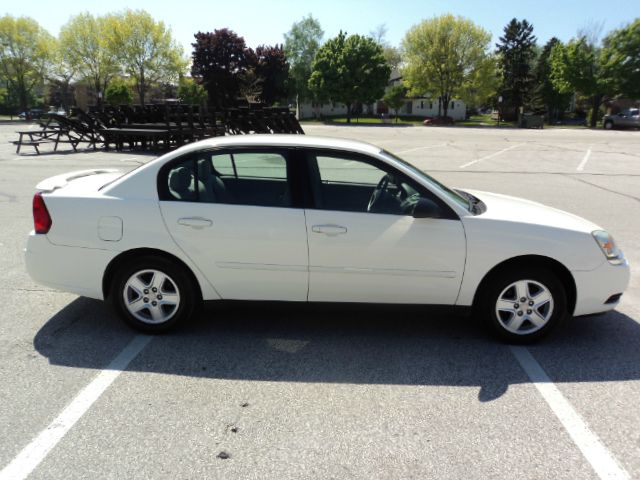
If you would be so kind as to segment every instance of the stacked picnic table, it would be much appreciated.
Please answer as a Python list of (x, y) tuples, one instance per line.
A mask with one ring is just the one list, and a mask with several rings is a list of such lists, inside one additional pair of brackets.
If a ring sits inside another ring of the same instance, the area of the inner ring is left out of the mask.
[(103, 147), (108, 150), (113, 147), (117, 150), (142, 148), (140, 149), (167, 150), (201, 139), (229, 134), (276, 133), (305, 134), (296, 117), (288, 108), (251, 105), (219, 111), (214, 111), (202, 106), (182, 105), (148, 105), (144, 106), (109, 106), (91, 109), (87, 113), (75, 107), (68, 118), (54, 113), (46, 114), (40, 122), (39, 129), (19, 131), (19, 139), (13, 142), (17, 147), (17, 154), (25, 146), (32, 146), (39, 155), (41, 144), (53, 144), (56, 152), (60, 143), (68, 143), (75, 152), (81, 143), (86, 143), (89, 148)]

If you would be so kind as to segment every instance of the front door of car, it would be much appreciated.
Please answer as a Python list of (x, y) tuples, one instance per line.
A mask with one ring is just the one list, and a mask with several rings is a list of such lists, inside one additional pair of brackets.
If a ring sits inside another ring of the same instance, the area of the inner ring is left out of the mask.
[[(393, 168), (376, 160), (323, 151), (309, 151), (307, 157), (316, 208), (305, 210), (309, 247), (309, 266), (310, 272), (309, 301), (329, 301), (395, 303), (454, 304), (460, 287), (465, 262), (466, 242), (462, 224), (453, 211), (426, 189)], [(441, 218), (413, 218), (413, 210), (420, 197), (436, 202), (442, 211)]]
[(223, 299), (306, 301), (308, 285), (308, 251), (303, 208), (293, 208), (296, 201), (292, 192), (292, 165), (287, 149), (221, 150), (196, 152), (171, 163), (161, 171), (159, 181), (160, 207), (168, 230), (178, 245), (198, 266)]

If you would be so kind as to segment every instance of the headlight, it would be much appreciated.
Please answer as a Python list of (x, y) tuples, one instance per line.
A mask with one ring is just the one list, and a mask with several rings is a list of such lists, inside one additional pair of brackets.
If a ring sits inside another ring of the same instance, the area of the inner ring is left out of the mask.
[(598, 230), (591, 233), (609, 262), (613, 264), (620, 264), (625, 260), (622, 252), (617, 246), (612, 236), (607, 231)]

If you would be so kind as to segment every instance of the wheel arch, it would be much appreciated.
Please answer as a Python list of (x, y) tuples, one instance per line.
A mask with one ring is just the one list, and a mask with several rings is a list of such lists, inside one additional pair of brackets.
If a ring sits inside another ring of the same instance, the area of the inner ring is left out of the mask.
[(520, 267), (529, 267), (533, 266), (548, 269), (556, 275), (562, 283), (565, 288), (567, 296), (567, 309), (570, 314), (574, 313), (577, 297), (577, 289), (574, 277), (567, 267), (560, 262), (552, 258), (540, 255), (524, 255), (507, 259), (498, 264), (486, 273), (476, 290), (473, 301), (473, 306), (476, 307), (487, 284), (499, 275), (505, 270)]
[(179, 258), (165, 251), (152, 248), (136, 248), (121, 253), (110, 261), (105, 270), (102, 281), (102, 288), (104, 299), (108, 299), (114, 277), (119, 268), (130, 260), (144, 256), (153, 256), (163, 258), (176, 264), (182, 268), (189, 276), (196, 287), (198, 298), (203, 299), (201, 286), (196, 276), (189, 266)]

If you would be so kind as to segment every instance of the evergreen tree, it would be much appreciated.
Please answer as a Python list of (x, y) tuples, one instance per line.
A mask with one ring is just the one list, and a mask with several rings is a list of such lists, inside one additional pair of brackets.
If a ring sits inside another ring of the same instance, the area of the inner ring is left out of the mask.
[(507, 118), (515, 118), (520, 107), (529, 106), (532, 96), (535, 83), (534, 68), (536, 38), (533, 34), (533, 25), (526, 20), (519, 21), (514, 18), (504, 27), (504, 34), (500, 38), (500, 43), (496, 44), (501, 72), (501, 85), (498, 92), (503, 98), (503, 115)]

